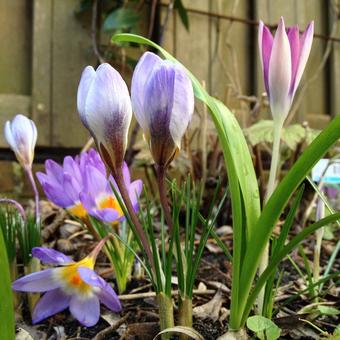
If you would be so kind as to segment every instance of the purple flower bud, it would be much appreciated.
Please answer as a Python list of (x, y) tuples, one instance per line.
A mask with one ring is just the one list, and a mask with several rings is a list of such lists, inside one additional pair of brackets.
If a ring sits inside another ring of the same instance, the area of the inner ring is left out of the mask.
[(33, 163), (34, 155), (34, 149), (36, 144), (37, 138), (37, 130), (34, 122), (21, 114), (17, 114), (11, 122), (7, 121), (4, 128), (4, 133), (6, 141), (14, 152), (19, 163), (24, 167), (31, 168)]
[(313, 37), (314, 24), (313, 21), (308, 25), (304, 33), (300, 36), (298, 26), (285, 29), (284, 19), (281, 17), (274, 39), (268, 28), (260, 20), (258, 40), (260, 55), (264, 78), (265, 88), (268, 95), (271, 109), (274, 120), (283, 123), (289, 112), (297, 88), (300, 81), (310, 53)]
[(122, 165), (126, 149), (128, 131), (132, 116), (131, 102), (128, 90), (126, 84), (118, 72), (108, 64), (104, 63), (99, 66), (96, 71), (91, 66), (87, 66), (84, 70), (82, 74), (78, 89), (77, 100), (77, 104), (80, 117), (84, 125), (88, 129), (95, 140), (102, 157), (110, 168), (112, 170)]
[(159, 165), (164, 167), (170, 164), (170, 163), (180, 149), (181, 140), (187, 128), (192, 116), (194, 108), (194, 98), (192, 84), (184, 68), (178, 64), (163, 60), (153, 53), (146, 52), (141, 58), (136, 67), (132, 78), (131, 95), (133, 110), (137, 120), (143, 130), (145, 138), (149, 145), (155, 162)]

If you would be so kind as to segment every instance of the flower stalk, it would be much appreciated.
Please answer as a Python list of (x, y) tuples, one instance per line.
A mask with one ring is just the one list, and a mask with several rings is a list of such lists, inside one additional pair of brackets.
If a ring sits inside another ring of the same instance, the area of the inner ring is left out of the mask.
[[(161, 331), (171, 327), (174, 327), (174, 320), (173, 303), (172, 298), (168, 296), (162, 292), (160, 292), (157, 296), (157, 300), (159, 308), (159, 312), (160, 324)], [(168, 334), (163, 334), (162, 336), (162, 340), (166, 340), (170, 339), (170, 335)]]
[(37, 227), (39, 227), (41, 218), (40, 213), (40, 201), (39, 194), (35, 180), (33, 175), (32, 168), (30, 167), (25, 166), (24, 169), (30, 182), (32, 188), (34, 193), (35, 203), (35, 218)]

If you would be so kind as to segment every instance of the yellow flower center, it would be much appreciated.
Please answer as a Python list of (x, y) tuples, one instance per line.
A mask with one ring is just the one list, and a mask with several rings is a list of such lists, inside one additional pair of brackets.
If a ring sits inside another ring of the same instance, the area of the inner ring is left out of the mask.
[(108, 196), (101, 200), (100, 200), (99, 204), (99, 208), (101, 209), (110, 208), (115, 210), (119, 213), (119, 217), (123, 216), (123, 212), (118, 201), (112, 196)]
[(87, 213), (87, 211), (86, 210), (80, 202), (72, 207), (66, 209), (71, 213), (71, 214), (77, 216), (77, 217), (82, 218), (86, 217)]
[(92, 292), (93, 287), (84, 282), (81, 277), (78, 271), (78, 267), (86, 267), (92, 269), (94, 268), (94, 261), (91, 257), (87, 257), (82, 260), (76, 263), (69, 264), (64, 267), (60, 268), (60, 274), (59, 278), (62, 281), (64, 290), (69, 293), (87, 294)]

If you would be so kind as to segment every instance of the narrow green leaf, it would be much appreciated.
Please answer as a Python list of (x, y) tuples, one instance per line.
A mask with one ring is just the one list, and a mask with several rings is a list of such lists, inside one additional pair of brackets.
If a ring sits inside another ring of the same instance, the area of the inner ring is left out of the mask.
[(183, 24), (187, 30), (188, 32), (189, 30), (189, 20), (187, 11), (183, 5), (182, 0), (175, 0), (174, 7), (177, 11)]
[(0, 321), (0, 333), (2, 338), (7, 340), (14, 340), (15, 325), (14, 320), (14, 311), (10, 277), (9, 266), (6, 249), (1, 229), (0, 230), (0, 270), (1, 274), (0, 295)]
[(138, 22), (140, 18), (139, 14), (137, 12), (130, 8), (118, 8), (120, 9), (116, 9), (109, 14), (104, 21), (103, 28), (104, 32), (111, 32), (117, 29), (128, 29), (134, 27)]

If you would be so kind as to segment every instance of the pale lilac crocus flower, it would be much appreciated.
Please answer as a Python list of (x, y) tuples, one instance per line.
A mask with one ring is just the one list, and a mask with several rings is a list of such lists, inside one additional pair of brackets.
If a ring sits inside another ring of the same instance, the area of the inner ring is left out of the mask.
[(295, 93), (299, 84), (309, 56), (313, 39), (314, 23), (310, 22), (302, 35), (300, 35), (298, 26), (290, 27), (286, 30), (283, 17), (281, 17), (275, 36), (273, 37), (269, 29), (260, 20), (258, 39), (260, 56), (263, 72), (265, 88), (268, 96), (272, 114), (275, 121), (283, 123), (288, 114), (294, 98)]
[(46, 264), (59, 266), (58, 267), (36, 272), (23, 277), (17, 280), (12, 284), (12, 288), (17, 291), (32, 292), (46, 292), (39, 300), (34, 310), (32, 317), (33, 325), (47, 318), (68, 308), (73, 316), (83, 325), (89, 327), (94, 325), (98, 322), (100, 314), (100, 302), (112, 311), (117, 312), (121, 312), (121, 305), (117, 295), (111, 286), (94, 271), (94, 267), (97, 256), (107, 238), (100, 241), (92, 253), (79, 262), (73, 262), (72, 259), (55, 250), (41, 247), (33, 248), (32, 255)]
[(6, 121), (4, 129), (4, 135), (7, 142), (15, 154), (17, 159), (21, 165), (25, 168), (31, 168), (33, 163), (34, 155), (34, 151), (37, 139), (37, 130), (35, 124), (32, 120), (21, 114), (17, 114), (12, 121)]
[(84, 125), (90, 132), (96, 143), (102, 158), (112, 170), (122, 166), (127, 144), (127, 137), (132, 115), (132, 111), (130, 98), (127, 86), (120, 74), (114, 68), (105, 62), (99, 66), (96, 71), (91, 66), (87, 66), (84, 70), (81, 77), (78, 89), (77, 98), (77, 105), (81, 120)]
[(45, 193), (46, 197), (56, 205), (65, 209), (75, 216), (82, 218), (87, 217), (87, 212), (80, 201), (80, 194), (86, 184), (84, 184), (85, 172), (89, 164), (104, 176), (106, 176), (106, 171), (105, 166), (98, 153), (94, 149), (90, 149), (88, 152), (84, 152), (74, 158), (70, 156), (65, 157), (62, 166), (52, 160), (47, 160), (45, 163), (45, 169), (46, 173), (40, 172), (37, 173), (37, 177)]
[[(125, 218), (124, 214), (116, 197), (112, 189), (111, 185), (115, 186), (115, 190), (119, 193), (118, 187), (113, 177), (111, 175), (108, 180), (100, 171), (91, 165), (88, 165), (85, 172), (84, 185), (84, 189), (80, 194), (80, 200), (83, 206), (88, 212), (92, 216), (106, 223), (111, 223), (124, 220)], [(140, 180), (131, 181), (129, 169), (125, 161), (123, 164), (123, 175), (125, 186), (127, 189), (134, 211), (138, 211), (139, 207), (138, 200), (142, 190), (142, 181)]]
[(153, 158), (157, 165), (163, 167), (167, 167), (179, 151), (181, 146), (181, 140), (187, 128), (192, 116), (194, 109), (194, 98), (192, 84), (184, 68), (180, 65), (169, 61), (163, 60), (153, 53), (145, 52), (139, 61), (133, 73), (131, 89), (131, 97), (133, 110), (136, 118), (143, 130), (144, 137), (150, 147)]

